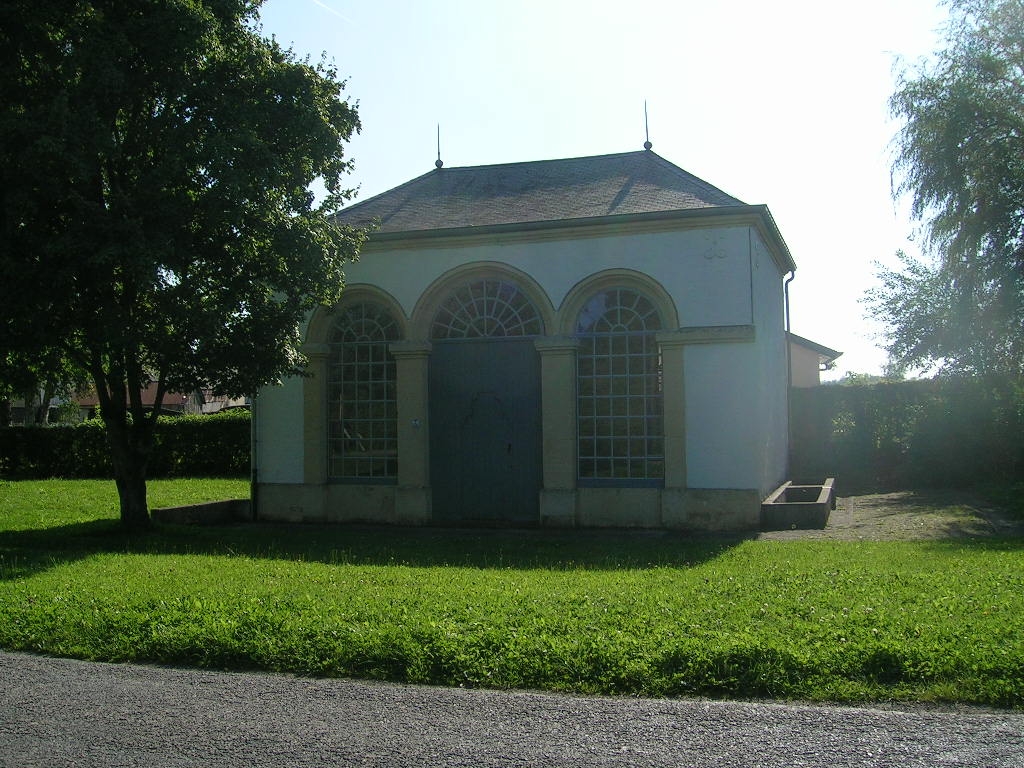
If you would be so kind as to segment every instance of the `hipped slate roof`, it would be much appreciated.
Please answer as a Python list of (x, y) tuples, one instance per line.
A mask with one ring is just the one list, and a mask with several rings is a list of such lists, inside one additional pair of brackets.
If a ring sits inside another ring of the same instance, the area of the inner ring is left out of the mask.
[(740, 206), (745, 204), (648, 150), (609, 155), (471, 167), (439, 168), (383, 193), (342, 210), (337, 216), (342, 223), (362, 226), (378, 223), (378, 233), (416, 232), (583, 219), (623, 215)]

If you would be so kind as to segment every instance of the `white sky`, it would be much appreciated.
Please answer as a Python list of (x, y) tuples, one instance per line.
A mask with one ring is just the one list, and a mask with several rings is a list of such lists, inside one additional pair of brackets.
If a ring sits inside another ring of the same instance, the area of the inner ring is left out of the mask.
[(935, 50), (947, 10), (934, 0), (862, 0), (856, 4), (817, 0), (648, 0), (636, 3), (564, 0), (497, 2), (490, 0), (268, 0), (261, 13), (265, 33), (317, 61), (323, 51), (348, 81), (347, 94), (358, 103), (363, 130), (348, 147), (357, 167), (351, 179), (362, 200), (432, 170), (437, 153), (437, 127), (440, 123), (442, 159), (448, 167), (638, 151), (644, 143), (644, 100), (647, 104), (654, 152), (749, 204), (768, 204), (799, 267), (791, 289), (792, 331), (845, 353), (831, 379), (850, 371), (878, 373), (886, 358), (872, 340), (878, 330), (858, 301), (874, 282), (874, 261), (892, 264), (897, 248), (916, 253), (906, 206), (891, 199), (890, 144), (897, 127), (889, 118), (887, 102), (895, 87), (897, 57), (910, 64)]

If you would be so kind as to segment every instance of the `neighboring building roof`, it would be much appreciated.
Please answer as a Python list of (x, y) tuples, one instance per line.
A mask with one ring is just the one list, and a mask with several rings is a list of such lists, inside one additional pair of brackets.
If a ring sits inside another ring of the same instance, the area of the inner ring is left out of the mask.
[(578, 158), (467, 167), (439, 168), (388, 191), (344, 209), (336, 215), (343, 223), (362, 226), (378, 223), (377, 233), (391, 233), (571, 220), (622, 215), (740, 206), (746, 204), (648, 150)]
[(819, 364), (828, 370), (838, 357), (842, 356), (843, 352), (832, 349), (797, 335), (791, 332), (786, 332), (791, 343), (795, 344), (818, 354), (819, 358)]

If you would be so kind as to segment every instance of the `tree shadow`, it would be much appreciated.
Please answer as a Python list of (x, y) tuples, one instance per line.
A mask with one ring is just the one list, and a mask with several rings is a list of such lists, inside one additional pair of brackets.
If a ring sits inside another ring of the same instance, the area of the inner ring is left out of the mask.
[(346, 524), (307, 524), (251, 523), (216, 526), (159, 525), (145, 534), (127, 534), (116, 521), (104, 520), (34, 530), (0, 531), (0, 582), (23, 578), (47, 569), (99, 554), (120, 553), (128, 554), (199, 555), (314, 562), (336, 565), (476, 568), (480, 569), (629, 570), (694, 567), (718, 557), (754, 535), (714, 535), (655, 530), (615, 529), (586, 530), (490, 529), (379, 526)]

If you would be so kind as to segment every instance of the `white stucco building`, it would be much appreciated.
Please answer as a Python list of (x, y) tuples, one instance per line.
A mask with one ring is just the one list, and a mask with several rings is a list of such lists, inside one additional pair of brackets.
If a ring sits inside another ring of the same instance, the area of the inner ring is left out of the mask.
[(255, 402), (256, 513), (259, 519), (464, 524), (667, 527), (697, 529), (756, 529), (762, 499), (786, 477), (788, 452), (787, 361), (783, 282), (796, 266), (766, 206), (747, 205), (646, 150), (615, 155), (465, 168), (439, 168), (338, 214), (344, 223), (377, 225), (358, 262), (351, 265), (341, 303), (315, 312), (305, 332), (311, 374), (262, 391)]

